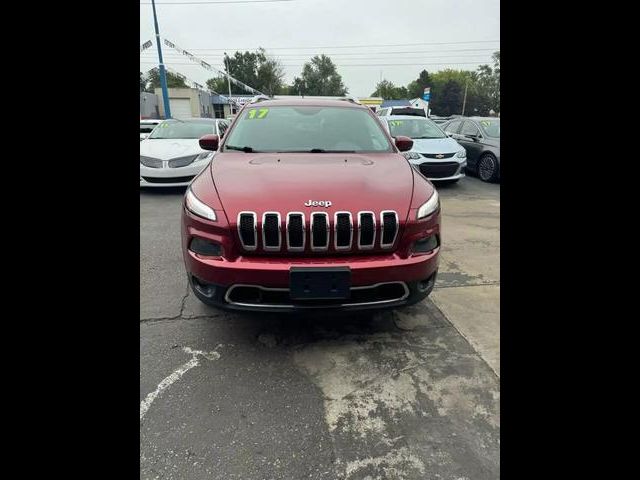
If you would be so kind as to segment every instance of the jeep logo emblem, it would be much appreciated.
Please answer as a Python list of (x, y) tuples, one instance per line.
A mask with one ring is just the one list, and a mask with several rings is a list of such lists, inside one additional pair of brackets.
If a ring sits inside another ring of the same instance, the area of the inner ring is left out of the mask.
[(332, 205), (332, 201), (315, 201), (309, 200), (303, 204), (307, 207), (316, 207), (318, 206), (328, 208)]

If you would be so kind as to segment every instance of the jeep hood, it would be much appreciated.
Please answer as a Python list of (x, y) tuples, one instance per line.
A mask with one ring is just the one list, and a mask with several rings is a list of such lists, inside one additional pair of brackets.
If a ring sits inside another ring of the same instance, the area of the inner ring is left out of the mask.
[[(377, 215), (382, 210), (396, 210), (401, 219), (405, 219), (409, 211), (413, 188), (413, 173), (411, 167), (404, 157), (396, 153), (360, 154), (250, 154), (234, 153), (218, 153), (211, 162), (210, 169), (221, 203), (229, 221), (234, 224), (240, 211), (254, 211), (260, 216), (267, 211), (278, 211), (284, 216), (288, 212), (303, 212), (308, 220), (311, 211), (326, 211), (332, 219), (335, 212), (348, 211), (355, 215), (358, 211), (374, 211)], [(308, 207), (304, 205), (309, 201), (331, 201), (331, 207)]]

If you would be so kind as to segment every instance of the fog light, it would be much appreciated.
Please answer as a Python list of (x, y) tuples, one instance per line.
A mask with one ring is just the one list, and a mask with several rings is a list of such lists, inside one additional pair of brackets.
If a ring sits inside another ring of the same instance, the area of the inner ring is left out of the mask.
[(437, 235), (432, 235), (432, 236), (421, 239), (415, 242), (412, 249), (413, 253), (425, 253), (429, 252), (433, 250), (439, 246), (439, 241)]
[(206, 256), (215, 256), (217, 257), (222, 256), (222, 248), (220, 244), (211, 241), (203, 238), (197, 237), (193, 237), (190, 244), (189, 249), (190, 250), (195, 253)]
[(203, 281), (194, 276), (191, 276), (192, 282), (193, 287), (201, 294), (209, 298), (213, 298), (215, 294), (216, 290), (216, 286)]

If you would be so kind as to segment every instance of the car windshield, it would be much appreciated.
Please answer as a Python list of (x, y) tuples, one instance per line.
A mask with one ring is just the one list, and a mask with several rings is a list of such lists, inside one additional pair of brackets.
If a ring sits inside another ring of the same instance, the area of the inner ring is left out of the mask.
[(406, 136), (413, 139), (435, 139), (446, 138), (446, 136), (438, 126), (433, 121), (422, 118), (417, 118), (413, 119), (402, 119), (388, 120), (389, 127), (392, 137), (402, 136)]
[(213, 122), (192, 121), (166, 120), (159, 125), (147, 139), (197, 139), (207, 134), (211, 134), (215, 132)]
[(288, 106), (264, 107), (257, 106), (245, 109), (227, 138), (224, 149), (248, 152), (309, 152), (313, 153), (334, 152), (392, 152), (393, 148), (378, 122), (367, 110), (354, 108), (309, 106)]
[(487, 136), (496, 138), (500, 138), (500, 120), (482, 120), (478, 122)]

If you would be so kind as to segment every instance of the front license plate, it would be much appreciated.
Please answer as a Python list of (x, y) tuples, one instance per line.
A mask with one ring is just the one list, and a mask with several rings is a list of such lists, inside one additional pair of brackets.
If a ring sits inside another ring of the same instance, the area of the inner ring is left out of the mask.
[(335, 267), (331, 268), (311, 267), (291, 267), (290, 272), (290, 299), (297, 300), (348, 299), (350, 297), (351, 277), (350, 267)]

